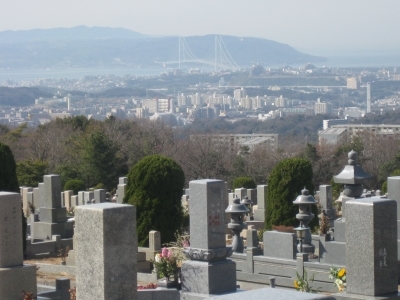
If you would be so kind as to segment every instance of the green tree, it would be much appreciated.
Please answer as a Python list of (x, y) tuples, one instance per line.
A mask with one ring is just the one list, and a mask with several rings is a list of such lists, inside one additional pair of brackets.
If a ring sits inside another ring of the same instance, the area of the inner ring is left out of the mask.
[(136, 206), (137, 220), (137, 228), (138, 242), (140, 246), (148, 246), (148, 233), (152, 230), (157, 230), (161, 232), (162, 243), (170, 242), (174, 240), (174, 233), (181, 228), (183, 217), (183, 213), (181, 204), (181, 200), (184, 184), (184, 174), (181, 168), (176, 162), (169, 158), (158, 155), (152, 155), (144, 158), (137, 163), (129, 172), (127, 185), (127, 189), (123, 202)]
[(86, 191), (86, 187), (84, 182), (82, 180), (76, 179), (70, 179), (72, 180), (68, 180), (64, 186), (64, 191), (67, 190), (73, 190), (75, 196), (76, 195), (77, 195), (79, 191)]
[[(311, 163), (307, 160), (302, 158), (289, 158), (283, 160), (277, 164), (270, 174), (268, 181), (268, 187), (265, 228), (270, 230), (274, 226), (280, 225), (289, 226), (298, 226), (298, 221), (295, 216), (298, 212), (298, 207), (292, 203), (306, 186), (312, 196), (314, 191), (313, 188), (312, 179), (313, 175)], [(311, 228), (315, 223), (315, 220), (313, 223), (309, 223)], [(319, 223), (317, 218), (315, 215), (316, 222)]]
[(232, 186), (233, 189), (239, 188), (254, 189), (256, 188), (256, 184), (252, 178), (250, 177), (239, 177), (234, 179)]
[(27, 161), (18, 162), (17, 165), (17, 170), (16, 168), (17, 173), (18, 181), (21, 186), (27, 186), (34, 187), (38, 186), (38, 183), (42, 181), (44, 176), (47, 172), (48, 164), (47, 162), (26, 160)]
[(90, 187), (99, 183), (103, 183), (108, 189), (111, 189), (118, 184), (118, 175), (127, 173), (126, 165), (122, 163), (122, 160), (117, 156), (118, 148), (105, 134), (99, 131), (90, 134), (83, 149), (83, 160), (82, 173), (85, 179), (87, 187)]
[[(0, 143), (0, 191), (14, 192), (19, 193), (19, 186), (17, 176), (15, 159), (11, 150), (6, 144)], [(22, 210), (22, 206), (21, 204), (22, 222), (22, 232), (23, 246), (23, 250), (25, 253), (26, 245), (26, 231), (27, 223), (26, 219)]]

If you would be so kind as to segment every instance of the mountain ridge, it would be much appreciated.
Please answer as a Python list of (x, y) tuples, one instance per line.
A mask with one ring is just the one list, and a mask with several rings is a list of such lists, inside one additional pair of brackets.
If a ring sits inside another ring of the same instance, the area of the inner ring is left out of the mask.
[[(158, 62), (167, 62), (173, 60), (178, 60), (178, 46), (179, 36), (166, 36), (158, 37), (150, 36), (122, 28), (96, 27), (78, 26), (71, 28), (37, 29), (18, 31), (0, 31), (0, 68), (52, 68), (77, 67), (81, 68), (92, 67), (156, 67)], [(323, 58), (303, 53), (286, 44), (281, 43), (266, 39), (250, 37), (237, 37), (233, 36), (208, 34), (203, 36), (187, 36), (184, 40), (192, 52), (197, 58), (202, 59), (208, 55), (214, 57), (207, 57), (210, 62), (214, 61), (218, 55), (212, 54), (215, 48), (215, 37), (222, 37), (218, 45), (219, 49), (225, 48), (236, 63), (241, 67), (247, 67), (257, 63), (267, 66), (273, 64), (298, 64), (320, 62)]]

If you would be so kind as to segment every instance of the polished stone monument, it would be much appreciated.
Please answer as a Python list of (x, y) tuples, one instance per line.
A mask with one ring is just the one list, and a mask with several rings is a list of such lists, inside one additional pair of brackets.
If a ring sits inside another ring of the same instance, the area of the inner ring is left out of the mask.
[(185, 254), (189, 260), (184, 261), (181, 271), (182, 289), (183, 292), (182, 299), (203, 299), (211, 294), (216, 294), (227, 293), (236, 291), (236, 264), (227, 258), (232, 252), (230, 248), (226, 247), (225, 240), (225, 235), (226, 231), (225, 218), (226, 191), (224, 181), (206, 179), (208, 180), (198, 180), (189, 182), (190, 194), (190, 248), (185, 248)]

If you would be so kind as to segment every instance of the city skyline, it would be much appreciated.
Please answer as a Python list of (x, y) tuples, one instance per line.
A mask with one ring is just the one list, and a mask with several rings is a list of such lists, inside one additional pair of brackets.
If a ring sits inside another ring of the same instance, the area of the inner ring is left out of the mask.
[(82, 25), (126, 28), (144, 34), (162, 36), (166, 35), (182, 36), (216, 34), (259, 37), (287, 44), (303, 52), (319, 55), (340, 53), (345, 54), (363, 54), (379, 53), (396, 54), (396, 50), (400, 50), (400, 42), (392, 33), (400, 25), (400, 21), (397, 17), (398, 1), (388, 1), (384, 3), (370, 0), (359, 0), (349, 1), (339, 0), (330, 2), (313, 0), (300, 2), (295, 0), (276, 1), (250, 0), (245, 5), (239, 0), (202, 1), (182, 0), (165, 1), (155, 0), (128, 3), (120, 1), (113, 2), (86, 0), (73, 0), (66, 2), (57, 2), (49, 0), (39, 0), (30, 2), (18, 0), (12, 2), (0, 0), (2, 9), (0, 13), (0, 31), (11, 30), (26, 30), (38, 28), (72, 27)]

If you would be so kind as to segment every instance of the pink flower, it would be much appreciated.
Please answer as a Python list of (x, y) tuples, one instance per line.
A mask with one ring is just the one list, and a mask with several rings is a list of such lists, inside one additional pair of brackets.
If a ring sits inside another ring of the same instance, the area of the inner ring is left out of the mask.
[(168, 248), (164, 247), (163, 249), (162, 247), (161, 257), (167, 258), (169, 254), (169, 252)]
[(183, 247), (185, 248), (190, 246), (190, 245), (189, 241), (185, 240), (183, 242)]

